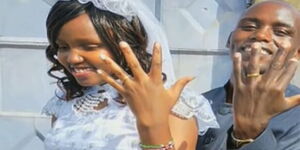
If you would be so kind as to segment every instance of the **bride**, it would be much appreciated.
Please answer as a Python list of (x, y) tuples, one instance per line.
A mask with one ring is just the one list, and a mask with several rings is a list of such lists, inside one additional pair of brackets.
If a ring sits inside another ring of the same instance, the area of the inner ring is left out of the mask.
[(192, 78), (186, 77), (175, 82), (171, 58), (165, 36), (158, 22), (148, 9), (138, 0), (58, 0), (53, 6), (46, 21), (49, 44), (46, 50), (47, 57), (52, 65), (48, 72), (50, 76), (57, 79), (57, 84), (60, 89), (43, 109), (44, 113), (52, 117), (52, 128), (47, 135), (45, 141), (45, 148), (49, 150), (97, 150), (101, 149), (118, 150), (148, 149), (157, 150), (188, 150), (195, 149), (198, 134), (204, 134), (209, 127), (219, 127), (207, 100), (183, 88)]

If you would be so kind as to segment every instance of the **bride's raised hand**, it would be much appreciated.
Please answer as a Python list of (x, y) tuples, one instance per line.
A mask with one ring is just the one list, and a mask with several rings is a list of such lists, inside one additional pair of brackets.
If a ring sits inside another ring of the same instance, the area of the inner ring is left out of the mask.
[(126, 42), (120, 42), (120, 48), (125, 57), (133, 76), (128, 75), (124, 70), (111, 59), (104, 56), (100, 56), (100, 58), (104, 64), (109, 68), (111, 74), (114, 74), (118, 79), (114, 78), (103, 70), (98, 70), (99, 74), (103, 80), (115, 88), (125, 99), (132, 111), (135, 115), (137, 119), (138, 123), (142, 123), (144, 125), (150, 126), (153, 124), (159, 124), (160, 122), (164, 123), (168, 118), (171, 109), (177, 100), (182, 90), (187, 83), (193, 79), (190, 77), (186, 77), (179, 80), (172, 86), (168, 90), (164, 86), (164, 82), (162, 79), (162, 56), (160, 44), (156, 43), (154, 46), (150, 72), (148, 73), (145, 72), (140, 65), (139, 62), (130, 47)]

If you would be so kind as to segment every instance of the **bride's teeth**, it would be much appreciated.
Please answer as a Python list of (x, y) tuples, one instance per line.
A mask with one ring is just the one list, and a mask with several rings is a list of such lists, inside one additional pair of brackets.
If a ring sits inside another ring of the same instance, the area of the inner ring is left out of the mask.
[(88, 71), (91, 71), (93, 69), (91, 68), (73, 68), (74, 72), (80, 73)]

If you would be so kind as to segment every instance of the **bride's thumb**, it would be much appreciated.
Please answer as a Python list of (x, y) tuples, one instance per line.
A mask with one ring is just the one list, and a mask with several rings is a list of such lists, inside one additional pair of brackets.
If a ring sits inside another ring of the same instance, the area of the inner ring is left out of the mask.
[(196, 78), (194, 77), (184, 77), (180, 79), (176, 81), (177, 82), (173, 85), (172, 86), (170, 89), (171, 94), (176, 97), (179, 97), (182, 91), (187, 84), (194, 79)]

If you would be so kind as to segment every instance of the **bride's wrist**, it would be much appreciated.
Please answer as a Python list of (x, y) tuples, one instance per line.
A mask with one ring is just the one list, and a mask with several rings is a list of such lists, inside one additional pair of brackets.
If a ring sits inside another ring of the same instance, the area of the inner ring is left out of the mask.
[(158, 124), (153, 124), (149, 125), (141, 124), (137, 123), (137, 126), (140, 137), (141, 143), (146, 144), (157, 144), (168, 143), (172, 138), (170, 129), (168, 120), (167, 122), (162, 122)]
[(168, 125), (169, 123), (169, 118), (170, 114), (165, 114), (161, 113), (161, 114), (142, 115), (138, 116), (136, 114), (136, 117), (137, 125), (142, 128), (152, 128), (154, 127)]

